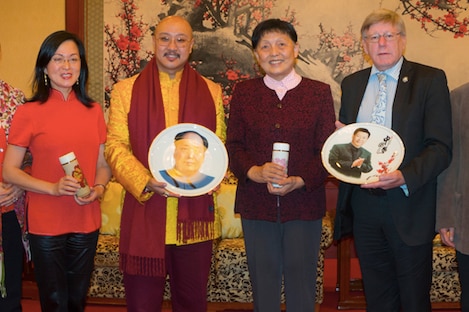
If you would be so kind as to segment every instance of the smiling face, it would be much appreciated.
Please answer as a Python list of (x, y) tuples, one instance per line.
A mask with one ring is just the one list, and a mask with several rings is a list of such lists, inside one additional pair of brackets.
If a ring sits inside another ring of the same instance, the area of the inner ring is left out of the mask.
[(156, 60), (159, 70), (168, 74), (173, 78), (177, 71), (182, 70), (186, 62), (188, 61), (194, 42), (192, 35), (192, 29), (189, 23), (181, 17), (177, 16), (169, 16), (161, 21), (156, 27), (154, 37), (153, 36)]
[(260, 39), (258, 44), (254, 51), (254, 54), (259, 64), (266, 74), (272, 78), (279, 81), (286, 77), (293, 69), (295, 65), (295, 62), (299, 52), (299, 45), (292, 40), (287, 34), (276, 31), (265, 32)]
[[(392, 67), (397, 63), (404, 53), (406, 45), (406, 38), (405, 34), (402, 34), (400, 29), (391, 23), (385, 22), (380, 22), (370, 26), (362, 40), (364, 51), (369, 55), (375, 66), (379, 71), (383, 71)], [(388, 41), (384, 38), (383, 34), (395, 34), (394, 40)], [(378, 42), (370, 42), (369, 38), (374, 35), (381, 35), (378, 40)]]
[(47, 65), (44, 71), (48, 76), (51, 84), (51, 87), (61, 92), (66, 99), (73, 86), (77, 81), (80, 75), (81, 63), (78, 47), (73, 40), (66, 40), (57, 49)]
[(368, 139), (369, 138), (369, 134), (365, 132), (359, 131), (358, 131), (353, 135), (351, 143), (354, 147), (358, 148), (364, 145)]

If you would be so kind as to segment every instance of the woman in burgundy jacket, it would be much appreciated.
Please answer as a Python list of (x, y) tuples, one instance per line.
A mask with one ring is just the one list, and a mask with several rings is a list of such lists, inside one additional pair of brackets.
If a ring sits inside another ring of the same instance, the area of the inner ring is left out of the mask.
[[(235, 211), (241, 214), (250, 276), (253, 289), (254, 311), (280, 311), (282, 276), (285, 284), (287, 311), (314, 311), (317, 261), (321, 234), (322, 218), (325, 213), (325, 180), (327, 176), (321, 161), (321, 151), (323, 143), (334, 130), (335, 115), (330, 85), (299, 76), (294, 68), (299, 49), (296, 32), (291, 24), (277, 19), (262, 21), (255, 29), (252, 36), (253, 51), (257, 61), (267, 75), (237, 84), (232, 97), (226, 143), (230, 160), (230, 168), (238, 179), (235, 207)], [(271, 162), (273, 142), (284, 142), (290, 144), (288, 169)], [(275, 182), (281, 187), (273, 187)]]

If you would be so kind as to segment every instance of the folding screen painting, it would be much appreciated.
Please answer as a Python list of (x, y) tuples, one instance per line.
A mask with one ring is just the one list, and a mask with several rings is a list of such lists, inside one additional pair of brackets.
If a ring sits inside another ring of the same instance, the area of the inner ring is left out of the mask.
[(113, 84), (122, 79), (138, 73), (153, 56), (153, 49), (151, 35), (155, 25), (164, 17), (170, 15), (181, 15), (188, 19), (194, 30), (195, 45), (191, 58), (191, 65), (202, 74), (223, 85), (226, 112), (228, 116), (231, 92), (236, 82), (251, 78), (260, 74), (251, 53), (250, 36), (254, 27), (261, 21), (268, 18), (279, 18), (291, 22), (299, 34), (300, 54), (297, 64), (297, 71), (304, 76), (331, 84), (337, 112), (340, 99), (340, 83), (344, 76), (370, 65), (363, 56), (360, 40), (360, 26), (366, 15), (374, 9), (383, 7), (394, 10), (403, 16), (407, 27), (408, 48), (405, 55), (411, 60), (442, 68), (446, 71), (452, 89), (465, 82), (468, 64), (465, 57), (468, 46), (468, 0), (421, 0), (417, 1), (391, 0), (347, 0), (325, 1), (295, 0), (148, 0), (106, 0), (102, 3), (103, 21), (103, 48), (102, 53), (105, 95), (103, 100), (106, 111), (109, 106), (109, 94)]

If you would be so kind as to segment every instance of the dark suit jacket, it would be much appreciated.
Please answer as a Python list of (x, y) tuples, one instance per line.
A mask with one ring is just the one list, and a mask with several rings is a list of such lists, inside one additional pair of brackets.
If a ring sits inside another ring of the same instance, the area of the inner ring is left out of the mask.
[[(336, 170), (344, 175), (357, 178), (361, 177), (362, 172), (366, 173), (371, 171), (373, 169), (371, 165), (371, 153), (367, 150), (361, 147), (359, 148), (354, 147), (350, 142), (345, 144), (337, 144), (333, 146), (329, 154), (329, 164)], [(354, 161), (359, 158), (365, 159), (360, 168), (356, 167), (351, 167)]]
[[(404, 59), (399, 78), (393, 106), (392, 128), (401, 138), (405, 146), (405, 154), (403, 162), (399, 168), (404, 176), (409, 192), (409, 197), (405, 196), (401, 188), (395, 188), (387, 191), (387, 195), (392, 207), (392, 213), (398, 232), (407, 245), (416, 245), (427, 243), (433, 239), (435, 232), (435, 216), (437, 176), (448, 166), (451, 160), (452, 141), (451, 108), (446, 76), (442, 70), (416, 63), (410, 62)], [(345, 78), (342, 82), (342, 99), (339, 120), (345, 124), (355, 123), (356, 119), (369, 77), (371, 68), (367, 68)], [(338, 239), (351, 232), (351, 195), (358, 186), (340, 182), (339, 190), (334, 238)], [(354, 205), (366, 205), (366, 203), (354, 203)]]

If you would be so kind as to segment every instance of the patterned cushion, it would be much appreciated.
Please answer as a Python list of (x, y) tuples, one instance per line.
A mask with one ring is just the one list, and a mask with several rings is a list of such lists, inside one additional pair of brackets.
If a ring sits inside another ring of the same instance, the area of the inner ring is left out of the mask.
[(118, 266), (95, 266), (90, 282), (90, 287), (88, 293), (88, 297), (99, 298), (106, 298), (125, 299), (125, 292), (123, 284), (123, 279), (122, 274), (119, 270)]
[(457, 272), (433, 272), (432, 279), (432, 283), (431, 287), (430, 296), (431, 302), (459, 302), (460, 300), (461, 289)]
[(439, 236), (440, 235), (436, 235), (433, 243), (432, 284), (430, 293), (431, 301), (434, 302), (459, 302), (461, 291), (457, 269), (456, 254), (454, 248), (443, 245)]
[(433, 272), (456, 272), (457, 270), (456, 254), (454, 248), (446, 246), (433, 246)]
[(251, 301), (252, 295), (251, 285), (249, 279), (249, 275), (247, 266), (246, 255), (244, 247), (244, 240), (241, 238), (234, 238), (232, 239), (224, 239), (220, 241), (215, 254), (215, 286), (211, 291), (211, 300), (217, 302), (247, 302)]
[(234, 213), (234, 205), (236, 190), (236, 184), (230, 184), (222, 183), (220, 189), (217, 193), (217, 197), (216, 200), (221, 222), (221, 238), (239, 238), (243, 237), (242, 225), (241, 224), (241, 219), (239, 215)]
[(100, 233), (105, 234), (110, 234), (119, 236), (120, 230), (120, 222), (122, 209), (122, 205), (125, 193), (125, 191), (119, 183), (114, 181), (110, 181), (107, 185), (101, 204), (102, 224), (100, 229)]
[(118, 267), (119, 263), (119, 238), (115, 235), (103, 234), (99, 234), (95, 258), (95, 266), (108, 267)]
[(122, 274), (119, 269), (119, 238), (115, 235), (99, 234), (97, 248), (95, 258), (95, 267), (91, 279), (88, 294), (90, 297), (101, 298), (116, 298), (121, 299), (125, 298), (125, 293), (122, 278)]

